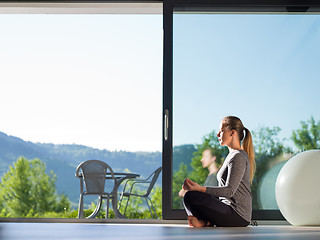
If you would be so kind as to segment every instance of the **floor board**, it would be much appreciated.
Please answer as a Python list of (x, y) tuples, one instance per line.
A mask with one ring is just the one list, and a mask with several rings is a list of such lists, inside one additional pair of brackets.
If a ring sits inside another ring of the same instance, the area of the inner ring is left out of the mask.
[(320, 227), (304, 227), (282, 226), (264, 226), (241, 228), (205, 228), (199, 229), (191, 228), (185, 225), (137, 224), (95, 224), (73, 223), (0, 223), (0, 239), (3, 240), (45, 240), (57, 239), (62, 240), (70, 240), (74, 239), (78, 240), (87, 239), (93, 240), (110, 239), (118, 240), (127, 239), (137, 240), (180, 239), (194, 239), (198, 240), (207, 239), (235, 239), (240, 240), (245, 239), (271, 240), (285, 239), (320, 240)]

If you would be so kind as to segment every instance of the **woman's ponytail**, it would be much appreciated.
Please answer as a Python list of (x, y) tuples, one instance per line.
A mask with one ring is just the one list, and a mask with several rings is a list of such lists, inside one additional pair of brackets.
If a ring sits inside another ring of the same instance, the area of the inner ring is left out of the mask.
[(255, 157), (253, 143), (252, 136), (250, 132), (247, 128), (244, 127), (245, 135), (245, 137), (243, 141), (241, 146), (242, 148), (247, 154), (249, 158), (250, 166), (250, 180), (252, 184), (252, 180), (253, 180), (256, 168)]
[(247, 154), (249, 159), (250, 167), (250, 178), (251, 184), (254, 177), (255, 172), (256, 168), (255, 157), (253, 143), (252, 136), (250, 132), (247, 128), (245, 128), (242, 122), (238, 117), (232, 116), (227, 116), (222, 120), (226, 127), (230, 130), (236, 130), (237, 133), (239, 138), (239, 141), (242, 142), (241, 147)]

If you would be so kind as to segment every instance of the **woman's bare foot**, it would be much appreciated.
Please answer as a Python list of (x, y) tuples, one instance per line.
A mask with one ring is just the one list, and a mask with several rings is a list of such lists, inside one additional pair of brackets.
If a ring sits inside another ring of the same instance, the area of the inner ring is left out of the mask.
[(207, 222), (203, 220), (200, 220), (196, 217), (192, 216), (188, 216), (188, 222), (189, 226), (192, 226), (197, 228), (204, 227), (207, 225)]

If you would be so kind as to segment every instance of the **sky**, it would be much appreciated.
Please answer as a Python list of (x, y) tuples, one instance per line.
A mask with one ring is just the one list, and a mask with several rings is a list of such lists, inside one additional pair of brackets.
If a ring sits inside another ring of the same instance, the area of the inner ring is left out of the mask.
[(42, 14), (30, 15), (16, 14), (12, 15), (0, 15), (0, 107), (1, 111), (0, 130), (6, 134), (16, 136), (28, 141), (61, 144), (79, 144), (101, 149), (135, 151), (160, 151), (162, 134), (162, 15), (156, 15), (56, 15), (46, 15)]
[[(224, 116), (233, 115), (240, 117), (247, 128), (256, 132), (260, 127), (273, 127), (277, 126), (282, 129), (279, 135), (279, 139), (286, 138), (286, 145), (293, 147), (289, 140), (293, 130), (298, 129), (301, 121), (307, 121), (312, 116), (319, 121), (320, 117), (319, 107), (320, 103), (319, 93), (320, 85), (319, 77), (320, 37), (320, 15), (283, 15), (205, 14), (192, 15), (184, 14), (175, 14), (174, 19), (174, 125), (174, 144), (178, 145), (182, 143), (200, 143), (203, 136), (214, 130), (218, 130), (220, 121)], [(197, 136), (192, 133), (197, 132)]]
[[(9, 15), (1, 14), (0, 19), (0, 107), (1, 111), (0, 131), (29, 141), (62, 144), (80, 144), (101, 149), (135, 151), (162, 151), (162, 50), (163, 44), (162, 15), (57, 15), (25, 15), (19, 14)], [(316, 120), (320, 119), (318, 92), (320, 88), (318, 61), (320, 54), (320, 16), (314, 15), (175, 14), (174, 19), (174, 102), (173, 125), (174, 145), (200, 143), (203, 136), (219, 128), (219, 122), (225, 115), (235, 115), (240, 117), (247, 128), (255, 130), (262, 126), (278, 126), (282, 129), (280, 137), (290, 137), (292, 130), (300, 127), (300, 121), (307, 121), (312, 115)]]

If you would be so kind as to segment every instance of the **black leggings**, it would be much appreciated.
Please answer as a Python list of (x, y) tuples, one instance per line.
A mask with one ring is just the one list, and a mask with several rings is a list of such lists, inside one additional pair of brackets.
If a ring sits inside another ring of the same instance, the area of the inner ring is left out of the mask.
[(233, 208), (227, 205), (222, 202), (217, 198), (212, 196), (205, 193), (194, 191), (187, 191), (184, 197), (184, 203), (186, 210), (191, 212), (193, 216), (197, 217), (200, 220), (205, 220), (218, 227), (245, 227), (249, 225), (249, 222), (245, 220), (235, 212)]

